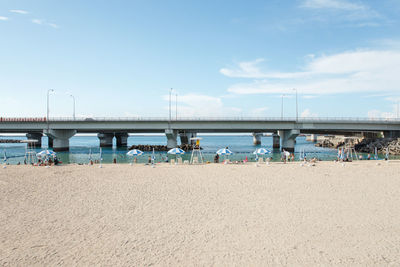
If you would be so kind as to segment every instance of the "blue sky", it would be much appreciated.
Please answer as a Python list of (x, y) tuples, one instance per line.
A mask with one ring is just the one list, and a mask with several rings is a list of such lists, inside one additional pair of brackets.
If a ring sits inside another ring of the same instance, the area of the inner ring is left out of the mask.
[(376, 117), (393, 117), (397, 115), (397, 103), (400, 99), (400, 0), (362, 1), (330, 0), (266, 1), (108, 1), (87, 1), (1, 0), (0, 5), (0, 116), (46, 116), (46, 91), (54, 87), (55, 93), (50, 96), (51, 116), (72, 116), (72, 94), (76, 97), (76, 116), (168, 116), (168, 101), (169, 87), (178, 95), (178, 116), (257, 116), (268, 117), (281, 116), (281, 100), (284, 93), (284, 116), (295, 116), (294, 87), (298, 90), (299, 116)]

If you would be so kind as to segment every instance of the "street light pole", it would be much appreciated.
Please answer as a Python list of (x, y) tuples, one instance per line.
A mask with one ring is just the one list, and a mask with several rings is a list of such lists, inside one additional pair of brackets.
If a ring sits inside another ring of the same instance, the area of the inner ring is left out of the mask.
[(298, 121), (298, 92), (296, 88), (293, 88), (294, 91), (295, 89), (296, 95), (296, 121)]
[(178, 95), (176, 92), (176, 120), (178, 120)]
[(172, 90), (174, 89), (170, 88), (169, 97), (169, 121), (171, 121), (171, 98)]
[(281, 99), (282, 97), (281, 104), (281, 118), (283, 121), (284, 106), (283, 108), (284, 102), (283, 103), (285, 94), (282, 94)]
[(49, 120), (49, 96), (50, 92), (54, 92), (54, 89), (48, 89), (47, 94), (47, 118), (46, 116), (47, 123)]
[(76, 105), (75, 101), (75, 97), (72, 95), (69, 96), (72, 97), (73, 101), (73, 118), (75, 121), (75, 103)]

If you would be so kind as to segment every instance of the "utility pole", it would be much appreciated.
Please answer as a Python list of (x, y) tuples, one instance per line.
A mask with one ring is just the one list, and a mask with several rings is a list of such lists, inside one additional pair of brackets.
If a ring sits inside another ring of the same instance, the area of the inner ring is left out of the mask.
[(293, 88), (294, 91), (295, 89), (296, 95), (296, 123), (298, 120), (298, 92), (296, 88)]
[(171, 98), (172, 90), (174, 89), (170, 88), (169, 97), (169, 120), (171, 123)]
[(73, 101), (73, 118), (75, 121), (75, 97), (72, 95), (69, 96), (72, 97)]

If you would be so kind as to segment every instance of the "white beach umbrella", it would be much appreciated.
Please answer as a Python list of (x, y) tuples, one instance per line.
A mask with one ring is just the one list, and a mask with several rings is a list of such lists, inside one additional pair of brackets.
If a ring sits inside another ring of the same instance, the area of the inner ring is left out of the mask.
[[(168, 154), (172, 154), (176, 155), (176, 162), (177, 160), (177, 155), (179, 155), (185, 154), (185, 151), (179, 148), (172, 148), (174, 149), (171, 149), (167, 152)], [(177, 162), (176, 163), (177, 165)]]
[(126, 153), (128, 156), (139, 156), (143, 154), (144, 152), (140, 150), (136, 149), (133, 149)]
[(263, 148), (260, 148), (256, 149), (253, 153), (253, 154), (264, 155), (270, 154), (271, 152), (270, 150)]
[[(136, 158), (137, 156), (141, 156), (144, 152), (140, 150), (136, 149), (132, 149), (134, 150), (131, 150), (128, 152), (127, 153), (128, 156), (132, 156), (134, 157), (133, 161), (136, 161)], [(132, 166), (132, 163), (131, 164)]]
[(185, 151), (179, 148), (174, 148), (172, 149), (171, 149), (166, 153), (171, 154), (177, 155), (184, 154), (185, 154)]
[(219, 149), (216, 153), (220, 155), (229, 155), (233, 154), (233, 152), (227, 148), (221, 148), (223, 149)]
[(48, 150), (44, 150), (42, 151), (38, 153), (37, 152), (37, 157), (48, 157), (52, 156), (52, 157), (56, 156), (56, 153), (54, 151)]

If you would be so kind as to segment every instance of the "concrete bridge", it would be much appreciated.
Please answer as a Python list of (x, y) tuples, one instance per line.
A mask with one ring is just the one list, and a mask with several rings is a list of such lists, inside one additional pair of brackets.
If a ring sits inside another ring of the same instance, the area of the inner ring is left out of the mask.
[(69, 139), (77, 133), (97, 133), (102, 147), (111, 147), (114, 136), (118, 147), (127, 146), (128, 133), (165, 133), (168, 148), (176, 147), (178, 135), (183, 144), (188, 143), (191, 137), (195, 137), (199, 133), (253, 133), (254, 144), (261, 144), (261, 136), (265, 133), (272, 133), (273, 143), (274, 148), (280, 148), (290, 151), (294, 151), (295, 139), (300, 133), (311, 134), (367, 135), (381, 132), (387, 137), (400, 137), (400, 119), (376, 119), (354, 118), (301, 118), (297, 119), (293, 118), (246, 118), (242, 117), (232, 118), (179, 118), (175, 120), (169, 120), (165, 118), (142, 118), (138, 117), (110, 118), (51, 118), (47, 120), (43, 118), (0, 118), (0, 133), (25, 133), (29, 139), (36, 139), (40, 141), (43, 135), (47, 135), (49, 139), (49, 145), (56, 151), (67, 151), (69, 147)]

